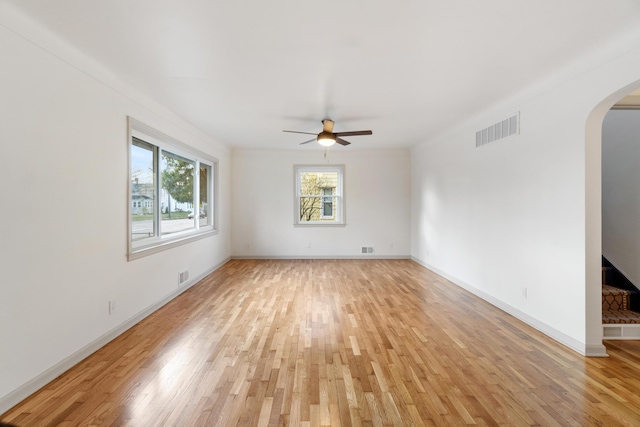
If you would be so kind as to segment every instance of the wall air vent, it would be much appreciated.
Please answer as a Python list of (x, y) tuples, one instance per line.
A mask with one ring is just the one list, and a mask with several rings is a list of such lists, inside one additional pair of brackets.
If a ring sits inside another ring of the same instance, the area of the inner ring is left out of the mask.
[(486, 128), (476, 132), (476, 147), (478, 147), (519, 133), (520, 117), (519, 112), (514, 115), (499, 122)]
[(181, 285), (188, 280), (189, 276), (188, 270), (186, 270), (182, 272), (179, 272), (179, 280), (178, 284)]
[(374, 252), (374, 247), (370, 246), (362, 246), (361, 249), (361, 253), (364, 254), (373, 254)]

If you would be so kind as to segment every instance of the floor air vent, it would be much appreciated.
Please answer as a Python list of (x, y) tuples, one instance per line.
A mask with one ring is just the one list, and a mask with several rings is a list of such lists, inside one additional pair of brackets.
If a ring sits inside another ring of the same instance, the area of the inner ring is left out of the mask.
[(476, 147), (478, 147), (519, 133), (519, 113), (516, 114), (495, 124), (476, 132)]
[(373, 254), (374, 252), (374, 248), (371, 246), (362, 246), (361, 249), (361, 253), (364, 254)]

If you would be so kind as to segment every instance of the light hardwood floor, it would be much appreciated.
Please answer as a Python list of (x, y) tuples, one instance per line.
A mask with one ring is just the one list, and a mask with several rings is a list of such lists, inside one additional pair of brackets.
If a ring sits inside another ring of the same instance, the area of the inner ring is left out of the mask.
[(75, 425), (186, 426), (298, 426), (380, 425), (597, 426), (640, 426), (640, 344), (636, 342), (607, 342), (610, 358), (584, 358), (410, 260), (233, 260), (1, 417), (3, 422), (21, 426)]

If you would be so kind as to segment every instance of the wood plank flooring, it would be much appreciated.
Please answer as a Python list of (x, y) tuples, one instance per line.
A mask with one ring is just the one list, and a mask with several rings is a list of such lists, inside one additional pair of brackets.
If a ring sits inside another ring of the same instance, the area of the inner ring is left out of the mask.
[(640, 426), (640, 342), (607, 342), (610, 358), (584, 358), (410, 260), (233, 260), (1, 417), (2, 422), (20, 426), (96, 425), (103, 426), (458, 426)]

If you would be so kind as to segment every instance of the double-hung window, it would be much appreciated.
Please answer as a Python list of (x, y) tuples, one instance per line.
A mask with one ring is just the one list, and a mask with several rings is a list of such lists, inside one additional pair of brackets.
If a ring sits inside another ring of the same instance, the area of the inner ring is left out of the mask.
[(318, 166), (296, 165), (294, 169), (295, 182), (294, 225), (345, 225), (344, 181), (344, 166), (340, 165), (334, 166)]
[(129, 117), (130, 136), (129, 151), (129, 192), (130, 203), (128, 239), (128, 256), (130, 260), (195, 240), (216, 232), (216, 203), (214, 203), (214, 189), (217, 160), (206, 155)]

